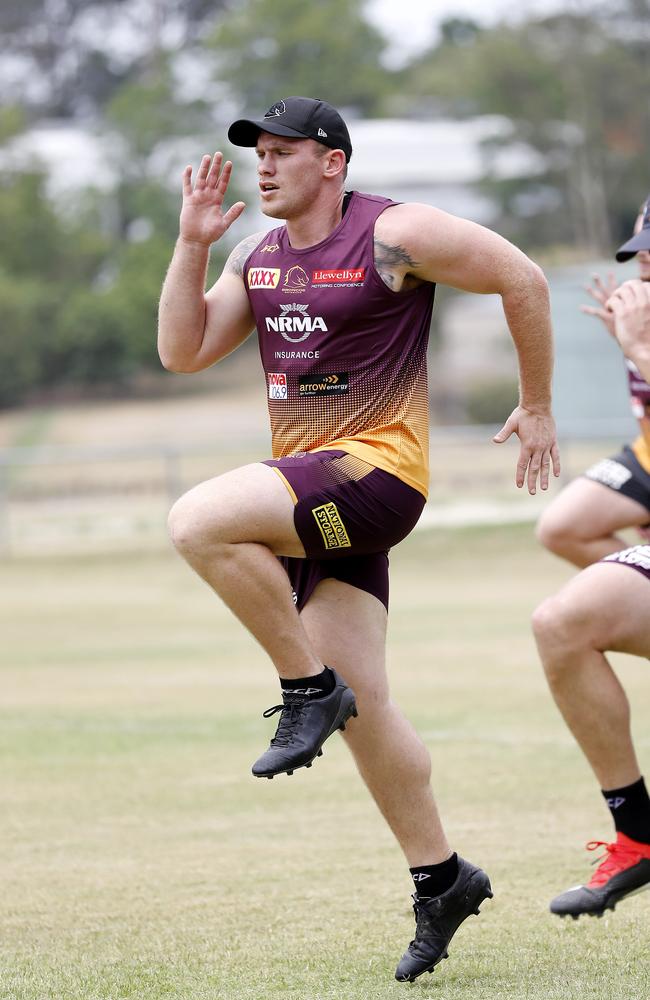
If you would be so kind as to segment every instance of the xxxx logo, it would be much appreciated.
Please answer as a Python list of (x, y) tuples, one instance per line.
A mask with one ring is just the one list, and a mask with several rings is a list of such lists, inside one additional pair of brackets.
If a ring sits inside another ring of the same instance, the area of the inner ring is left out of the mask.
[(248, 285), (249, 289), (269, 288), (273, 289), (278, 286), (281, 272), (279, 268), (265, 268), (258, 267), (249, 269), (248, 274)]

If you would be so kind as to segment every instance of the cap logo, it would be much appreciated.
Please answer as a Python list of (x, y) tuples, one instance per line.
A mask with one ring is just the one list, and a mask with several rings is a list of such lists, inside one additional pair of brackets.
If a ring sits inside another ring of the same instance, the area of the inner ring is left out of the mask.
[(327, 137), (328, 134), (323, 129), (319, 127), (317, 133), (319, 137)]
[(284, 101), (280, 101), (275, 104), (265, 113), (264, 118), (270, 118), (280, 116), (286, 113), (286, 107)]

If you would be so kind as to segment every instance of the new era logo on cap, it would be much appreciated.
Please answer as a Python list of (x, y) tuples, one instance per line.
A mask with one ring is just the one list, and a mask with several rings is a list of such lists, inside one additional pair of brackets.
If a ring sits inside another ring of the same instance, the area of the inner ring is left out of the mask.
[(333, 149), (342, 149), (348, 162), (352, 154), (352, 145), (347, 127), (341, 115), (333, 106), (323, 100), (296, 96), (286, 98), (274, 103), (260, 119), (239, 119), (229, 127), (228, 138), (234, 145), (254, 147), (262, 130), (275, 135), (297, 138), (310, 138)]

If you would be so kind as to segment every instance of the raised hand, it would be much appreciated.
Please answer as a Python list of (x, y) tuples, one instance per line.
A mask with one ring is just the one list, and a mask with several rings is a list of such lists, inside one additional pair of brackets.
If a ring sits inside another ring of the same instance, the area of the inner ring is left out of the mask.
[(612, 314), (615, 325), (615, 336), (625, 356), (635, 363), (647, 381), (650, 376), (650, 284), (639, 279), (631, 279), (620, 286), (608, 300), (607, 305)]
[(598, 304), (597, 306), (581, 305), (579, 310), (588, 315), (594, 316), (602, 321), (611, 336), (615, 336), (614, 323), (614, 318), (611, 312), (606, 306), (607, 301), (618, 287), (613, 273), (609, 272), (605, 283), (598, 274), (593, 274), (592, 284), (584, 286), (586, 291)]
[(230, 226), (241, 214), (245, 207), (245, 202), (237, 202), (224, 212), (223, 205), (232, 172), (232, 161), (223, 162), (223, 154), (217, 151), (213, 157), (203, 155), (193, 184), (192, 179), (192, 166), (187, 166), (183, 173), (183, 203), (180, 218), (180, 235), (183, 240), (208, 246), (220, 239)]

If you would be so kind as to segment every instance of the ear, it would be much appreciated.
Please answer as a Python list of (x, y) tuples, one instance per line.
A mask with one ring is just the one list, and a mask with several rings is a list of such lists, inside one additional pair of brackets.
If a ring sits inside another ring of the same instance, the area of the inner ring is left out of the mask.
[(323, 172), (325, 177), (335, 177), (345, 171), (346, 162), (345, 153), (341, 150), (336, 149), (328, 152), (323, 159)]

